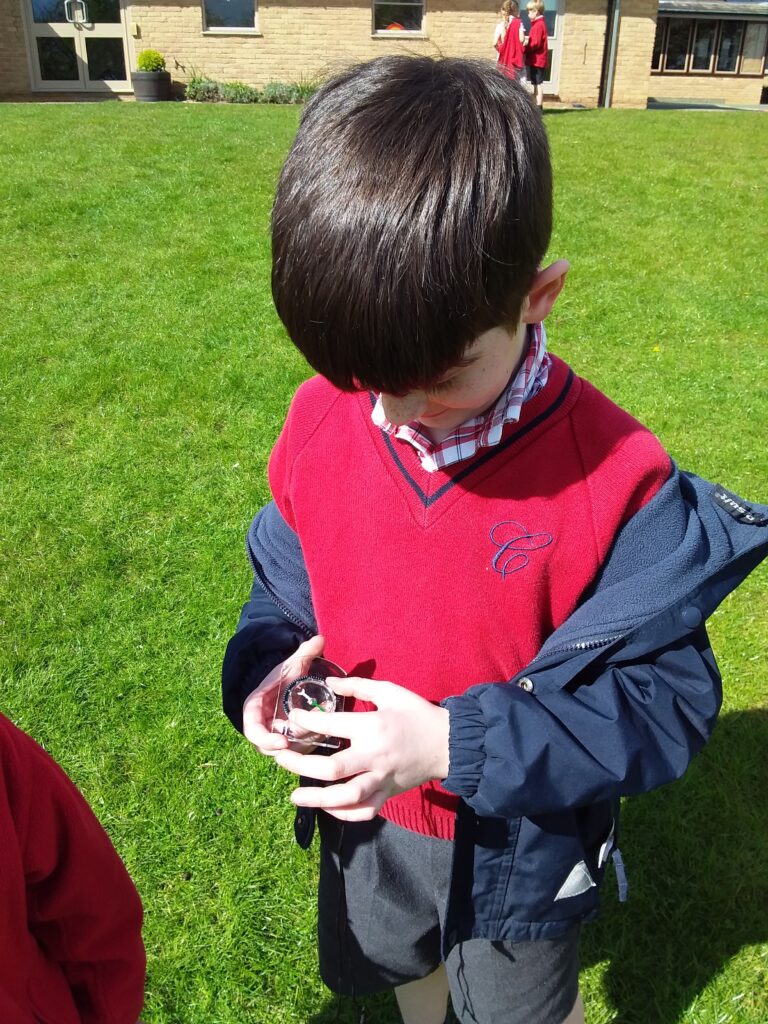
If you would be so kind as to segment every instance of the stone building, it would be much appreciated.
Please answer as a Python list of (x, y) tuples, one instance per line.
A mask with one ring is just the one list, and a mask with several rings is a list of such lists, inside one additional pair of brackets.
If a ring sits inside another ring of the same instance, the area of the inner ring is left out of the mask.
[[(307, 0), (0, 0), (5, 29), (0, 35), (0, 97), (29, 98), (56, 93), (75, 98), (100, 91), (131, 95), (130, 73), (142, 48), (162, 51), (179, 92), (192, 73), (199, 72), (220, 81), (241, 81), (261, 87), (268, 82), (313, 82), (349, 63), (391, 53), (437, 54), (495, 58), (491, 43), (500, 0), (328, 0), (314, 3)], [(759, 103), (764, 93), (766, 41), (768, 37), (768, 0), (546, 0), (546, 19), (551, 41), (546, 95), (564, 103), (588, 106), (645, 107), (649, 97)]]

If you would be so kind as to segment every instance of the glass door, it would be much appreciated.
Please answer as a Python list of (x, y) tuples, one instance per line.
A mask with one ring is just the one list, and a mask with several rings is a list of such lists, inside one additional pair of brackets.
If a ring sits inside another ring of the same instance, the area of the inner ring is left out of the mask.
[[(548, 58), (543, 86), (545, 95), (557, 95), (559, 91), (559, 79), (560, 57), (562, 46), (563, 27), (565, 8), (565, 0), (545, 0), (545, 10), (543, 15), (547, 29), (548, 39)], [(525, 0), (520, 0), (520, 15), (526, 35), (529, 33), (530, 23), (526, 9)]]
[(120, 0), (24, 0), (32, 70), (35, 89), (46, 91), (78, 91), (111, 92), (130, 91), (125, 20)]

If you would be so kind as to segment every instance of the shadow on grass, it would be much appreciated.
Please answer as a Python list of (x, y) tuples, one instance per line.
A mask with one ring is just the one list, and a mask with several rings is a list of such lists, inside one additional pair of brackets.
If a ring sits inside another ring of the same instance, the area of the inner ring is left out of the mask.
[[(393, 992), (388, 992), (367, 998), (359, 1004), (348, 998), (339, 1000), (332, 998), (315, 1014), (308, 1020), (307, 1024), (402, 1024)], [(447, 1024), (457, 1024), (457, 1020), (449, 1007)]]
[[(606, 961), (604, 1000), (615, 1010), (614, 1024), (675, 1024), (704, 988), (744, 946), (768, 941), (768, 711), (756, 710), (723, 715), (706, 750), (696, 758), (682, 780), (653, 793), (627, 801), (622, 812), (622, 844), (632, 891), (627, 905), (617, 904), (610, 874), (605, 883), (603, 915), (597, 924), (586, 927), (582, 947), (582, 967)], [(307, 1024), (358, 1024), (363, 1004), (365, 1024), (400, 1024), (393, 994), (387, 993), (359, 1004), (330, 997)], [(768, 978), (748, 978), (741, 1007), (752, 1012), (751, 1020), (768, 1020)]]
[[(621, 908), (613, 896), (610, 876), (606, 881), (604, 914), (598, 923), (585, 929), (582, 951), (583, 966), (609, 960), (604, 980), (608, 999), (617, 1012), (616, 1024), (674, 1024), (702, 990), (744, 946), (768, 942), (768, 711), (756, 710), (723, 715), (707, 748), (693, 763), (683, 779), (650, 795), (627, 801), (622, 817), (622, 842), (631, 888), (630, 901)], [(746, 977), (741, 1008), (754, 1014), (750, 1019), (768, 1021), (768, 977)], [(717, 1010), (736, 1010), (734, 1004)]]
[(388, 992), (376, 996), (368, 997), (360, 1003), (349, 998), (329, 997), (325, 1005), (309, 1018), (307, 1024), (402, 1024), (393, 993)]

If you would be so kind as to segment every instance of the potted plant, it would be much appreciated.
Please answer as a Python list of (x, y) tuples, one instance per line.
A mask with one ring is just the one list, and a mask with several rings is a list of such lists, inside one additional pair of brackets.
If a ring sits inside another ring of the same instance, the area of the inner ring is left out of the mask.
[(171, 79), (170, 74), (165, 68), (165, 58), (157, 50), (145, 49), (138, 54), (137, 61), (137, 70), (132, 72), (132, 82), (136, 101), (151, 102), (171, 100)]

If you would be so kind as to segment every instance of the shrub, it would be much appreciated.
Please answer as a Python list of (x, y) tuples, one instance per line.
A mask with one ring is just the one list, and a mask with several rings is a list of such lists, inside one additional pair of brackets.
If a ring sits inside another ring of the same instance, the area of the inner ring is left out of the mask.
[(202, 75), (194, 75), (187, 84), (186, 89), (186, 98), (198, 102), (217, 102), (222, 98), (219, 83)]
[(264, 88), (261, 93), (260, 102), (264, 103), (285, 104), (298, 103), (302, 101), (298, 85), (275, 82), (269, 82)]
[(219, 93), (222, 101), (233, 103), (258, 103), (260, 99), (260, 94), (258, 89), (245, 83), (237, 81), (223, 83), (219, 87)]
[(165, 58), (159, 51), (152, 49), (145, 49), (138, 54), (137, 61), (137, 70), (141, 72), (156, 72), (165, 70), (166, 66)]
[(195, 69), (186, 87), (186, 98), (191, 101), (202, 102), (259, 103), (288, 104), (304, 103), (319, 87), (318, 83), (302, 81), (298, 83), (269, 82), (261, 91), (255, 87), (239, 81), (221, 83), (209, 78)]
[(320, 87), (321, 83), (302, 79), (293, 86), (297, 92), (298, 96), (298, 101), (303, 103), (310, 99)]

